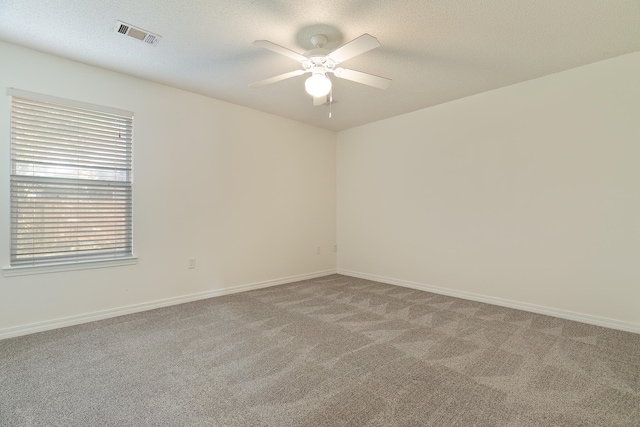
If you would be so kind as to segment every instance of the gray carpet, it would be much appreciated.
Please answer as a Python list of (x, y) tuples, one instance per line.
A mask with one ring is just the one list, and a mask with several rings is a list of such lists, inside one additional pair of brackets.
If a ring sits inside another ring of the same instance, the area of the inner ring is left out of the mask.
[(338, 275), (217, 298), (0, 341), (0, 426), (640, 426), (640, 335)]

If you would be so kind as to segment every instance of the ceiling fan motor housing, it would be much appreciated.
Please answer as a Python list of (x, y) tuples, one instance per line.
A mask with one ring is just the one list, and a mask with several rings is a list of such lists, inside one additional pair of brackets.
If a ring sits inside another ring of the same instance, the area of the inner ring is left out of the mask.
[(311, 74), (314, 75), (318, 74), (325, 75), (326, 71), (324, 66), (320, 65), (316, 65), (312, 67)]

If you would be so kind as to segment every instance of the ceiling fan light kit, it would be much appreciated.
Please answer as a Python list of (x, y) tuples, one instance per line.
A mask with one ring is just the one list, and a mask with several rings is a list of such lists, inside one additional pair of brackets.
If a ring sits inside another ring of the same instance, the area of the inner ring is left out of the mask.
[(326, 96), (331, 91), (332, 85), (331, 80), (327, 76), (322, 73), (315, 73), (305, 81), (305, 88), (307, 93), (315, 97), (319, 97)]
[(323, 48), (327, 41), (327, 37), (317, 33), (310, 38), (314, 48), (303, 55), (266, 40), (256, 40), (253, 44), (262, 47), (289, 57), (301, 63), (302, 69), (289, 72), (250, 84), (251, 88), (257, 88), (303, 74), (311, 73), (310, 77), (306, 79), (305, 84), (306, 92), (314, 97), (314, 105), (324, 105), (326, 102), (317, 102), (318, 98), (325, 97), (332, 91), (332, 83), (327, 74), (332, 73), (336, 77), (381, 89), (385, 89), (389, 87), (392, 81), (386, 78), (354, 70), (342, 68), (335, 68), (338, 64), (370, 50), (380, 46), (379, 40), (368, 34), (364, 34), (333, 51), (329, 52)]

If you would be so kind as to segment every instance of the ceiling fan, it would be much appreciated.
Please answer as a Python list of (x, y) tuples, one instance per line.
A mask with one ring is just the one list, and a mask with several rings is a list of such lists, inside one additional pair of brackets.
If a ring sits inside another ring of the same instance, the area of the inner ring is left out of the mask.
[(332, 74), (336, 77), (385, 90), (391, 85), (392, 80), (382, 77), (336, 66), (347, 60), (380, 46), (379, 41), (374, 37), (366, 33), (345, 44), (333, 51), (329, 51), (323, 48), (327, 41), (327, 36), (320, 34), (312, 35), (311, 40), (314, 49), (301, 54), (266, 40), (256, 40), (253, 44), (281, 54), (300, 62), (303, 68), (249, 84), (253, 88), (257, 88), (307, 73), (312, 74), (305, 82), (305, 89), (314, 99), (313, 105), (323, 105), (332, 101), (330, 95), (332, 84), (327, 74)]

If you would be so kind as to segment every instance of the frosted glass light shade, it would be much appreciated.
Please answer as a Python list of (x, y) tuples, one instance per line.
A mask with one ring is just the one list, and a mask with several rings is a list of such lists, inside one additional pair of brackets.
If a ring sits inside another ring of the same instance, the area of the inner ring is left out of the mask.
[(314, 74), (305, 81), (305, 88), (307, 92), (311, 95), (315, 97), (319, 97), (326, 96), (331, 90), (332, 84), (329, 78), (322, 74)]

